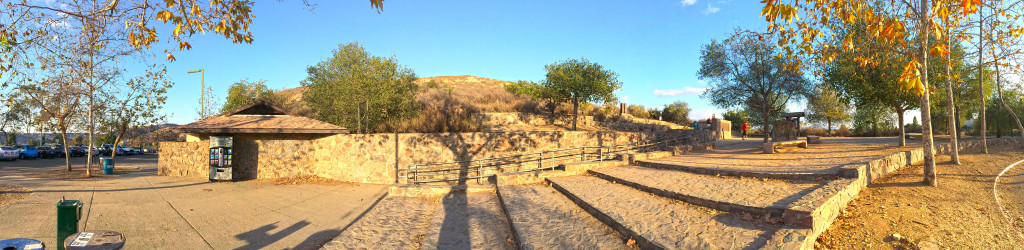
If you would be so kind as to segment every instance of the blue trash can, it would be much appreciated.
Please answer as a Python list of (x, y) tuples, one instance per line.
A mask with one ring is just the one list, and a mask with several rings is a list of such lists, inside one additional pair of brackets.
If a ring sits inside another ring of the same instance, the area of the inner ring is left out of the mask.
[(32, 239), (19, 238), (12, 239), (0, 240), (0, 249), (30, 250), (41, 250), (45, 249), (44, 245), (41, 241)]
[(101, 157), (102, 173), (108, 175), (113, 174), (114, 168), (114, 161), (112, 158), (106, 157)]

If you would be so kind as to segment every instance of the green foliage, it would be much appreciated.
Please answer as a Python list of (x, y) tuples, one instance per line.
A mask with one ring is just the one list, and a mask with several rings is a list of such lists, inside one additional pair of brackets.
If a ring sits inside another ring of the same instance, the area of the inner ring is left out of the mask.
[(72, 143), (69, 145), (83, 145), (85, 144), (85, 140), (84, 136), (80, 135), (77, 135), (72, 139)]
[[(732, 122), (732, 131), (741, 131), (743, 123), (748, 123), (750, 119), (746, 110), (740, 109), (733, 109), (729, 110), (722, 114), (722, 119), (728, 120)], [(747, 128), (752, 128), (750, 123)]]
[(680, 124), (687, 124), (691, 123), (688, 117), (691, 111), (691, 109), (688, 104), (682, 101), (677, 101), (665, 106), (662, 116), (663, 120)]
[(268, 101), (275, 93), (266, 86), (266, 80), (261, 79), (256, 81), (252, 81), (246, 78), (230, 85), (228, 89), (228, 94), (220, 112), (225, 113), (261, 100)]
[(39, 141), (38, 141), (34, 139), (29, 139), (28, 144), (29, 145), (40, 146), (40, 145)]
[(697, 75), (699, 79), (708, 81), (710, 88), (701, 95), (702, 98), (710, 100), (714, 105), (723, 108), (745, 107), (752, 116), (758, 117), (763, 128), (770, 130), (771, 121), (777, 119), (789, 101), (799, 99), (810, 91), (810, 85), (803, 75), (787, 67), (794, 64), (798, 58), (791, 58), (784, 56), (771, 41), (775, 41), (774, 37), (736, 30), (732, 36), (722, 41), (714, 41), (703, 46), (701, 53), (701, 67)]
[(641, 105), (631, 104), (627, 106), (626, 114), (627, 113), (634, 117), (647, 119), (651, 118), (650, 113), (647, 108)]
[(807, 115), (808, 121), (826, 125), (829, 134), (831, 134), (833, 124), (840, 123), (844, 123), (848, 121), (852, 118), (849, 112), (851, 106), (849, 102), (841, 98), (836, 92), (826, 85), (817, 85), (812, 94), (808, 96), (808, 107), (809, 114)]
[(440, 83), (434, 80), (431, 80), (426, 83), (427, 88), (432, 89), (436, 89), (440, 87)]
[(17, 140), (16, 139), (18, 134), (19, 133), (11, 131), (13, 132), (7, 132), (6, 135), (5, 141), (5, 145), (15, 145), (17, 144)]
[(394, 57), (387, 58), (370, 55), (358, 42), (347, 43), (332, 52), (332, 56), (307, 69), (308, 76), (301, 84), (309, 88), (303, 98), (318, 119), (357, 131), (380, 131), (385, 123), (397, 124), (416, 116), (422, 107), (416, 100), (418, 86), (411, 82), (417, 78), (413, 70), (400, 65)]
[(574, 116), (573, 130), (576, 130), (576, 121), (578, 114), (578, 107), (580, 103), (593, 102), (609, 103), (616, 100), (613, 92), (621, 88), (622, 83), (617, 80), (618, 74), (603, 67), (597, 63), (593, 63), (584, 58), (579, 59), (570, 59), (544, 66), (547, 71), (546, 78), (542, 85), (545, 93), (550, 94), (552, 99), (556, 102), (571, 102), (574, 106), (573, 118)]
[[(1011, 133), (1017, 129), (1017, 125), (1010, 114), (999, 102), (998, 98), (994, 96), (987, 100), (986, 107), (986, 123), (987, 132), (991, 133), (995, 133), (998, 138), (1004, 135), (1019, 135), (1016, 133)], [(1019, 98), (1004, 98), (1004, 100), (1011, 109), (1019, 115), (1024, 113), (1024, 102)], [(980, 124), (981, 123), (975, 122), (975, 131)]]
[(891, 107), (880, 105), (867, 105), (862, 107), (858, 107), (855, 112), (853, 118), (854, 133), (861, 136), (876, 136), (887, 135), (896, 125), (895, 117), (895, 112), (891, 110)]

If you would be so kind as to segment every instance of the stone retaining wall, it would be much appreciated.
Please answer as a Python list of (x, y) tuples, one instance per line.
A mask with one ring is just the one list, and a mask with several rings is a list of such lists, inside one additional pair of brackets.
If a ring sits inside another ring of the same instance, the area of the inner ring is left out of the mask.
[(208, 161), (209, 142), (161, 142), (160, 145), (161, 150), (158, 156), (158, 175), (175, 176), (198, 177), (209, 178)]
[[(266, 179), (286, 177), (319, 176), (348, 182), (389, 184), (396, 182), (396, 170), (406, 168), (414, 164), (460, 161), (516, 155), (544, 150), (585, 146), (604, 146), (639, 142), (656, 138), (673, 136), (700, 135), (699, 142), (713, 141), (717, 135), (711, 131), (679, 130), (650, 132), (524, 131), (512, 132), (375, 134), (349, 134), (325, 136), (307, 135), (235, 135), (235, 165), (233, 175), (238, 179)], [(195, 177), (207, 177), (208, 137), (199, 136), (199, 142), (182, 143), (178, 142), (161, 142), (161, 147), (168, 147), (160, 154), (160, 175)]]

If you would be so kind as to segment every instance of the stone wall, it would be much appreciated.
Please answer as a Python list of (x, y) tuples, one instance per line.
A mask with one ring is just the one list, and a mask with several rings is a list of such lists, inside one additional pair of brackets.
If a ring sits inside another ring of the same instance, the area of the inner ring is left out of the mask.
[[(656, 138), (701, 133), (705, 135), (699, 142), (712, 141), (717, 134), (710, 131), (680, 130), (650, 132), (527, 131), (509, 132), (370, 134), (350, 134), (325, 136), (303, 135), (236, 135), (234, 143), (235, 162), (233, 174), (236, 179), (265, 179), (314, 175), (350, 182), (387, 184), (396, 182), (396, 169), (404, 169), (414, 164), (460, 161), (516, 155), (544, 150), (585, 146), (604, 146), (638, 142)], [(206, 176), (206, 158), (208, 154), (208, 137), (201, 137), (199, 142), (162, 142), (160, 147), (167, 147), (170, 151), (161, 152), (160, 165), (161, 175), (197, 177)], [(181, 158), (200, 159), (198, 164)], [(191, 169), (196, 171), (183, 171), (179, 169)]]
[(209, 146), (209, 142), (160, 142), (160, 152), (158, 158), (158, 175), (209, 178), (209, 173), (208, 166)]

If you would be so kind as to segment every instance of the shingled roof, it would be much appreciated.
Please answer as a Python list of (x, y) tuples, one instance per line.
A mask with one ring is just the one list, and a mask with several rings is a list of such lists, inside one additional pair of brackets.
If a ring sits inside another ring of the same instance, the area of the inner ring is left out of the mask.
[(261, 134), (272, 133), (295, 134), (349, 134), (349, 129), (309, 118), (294, 115), (288, 112), (263, 101), (259, 101), (220, 115), (209, 117), (199, 121), (173, 128), (178, 132), (185, 133), (211, 134), (222, 133), (240, 133)]

